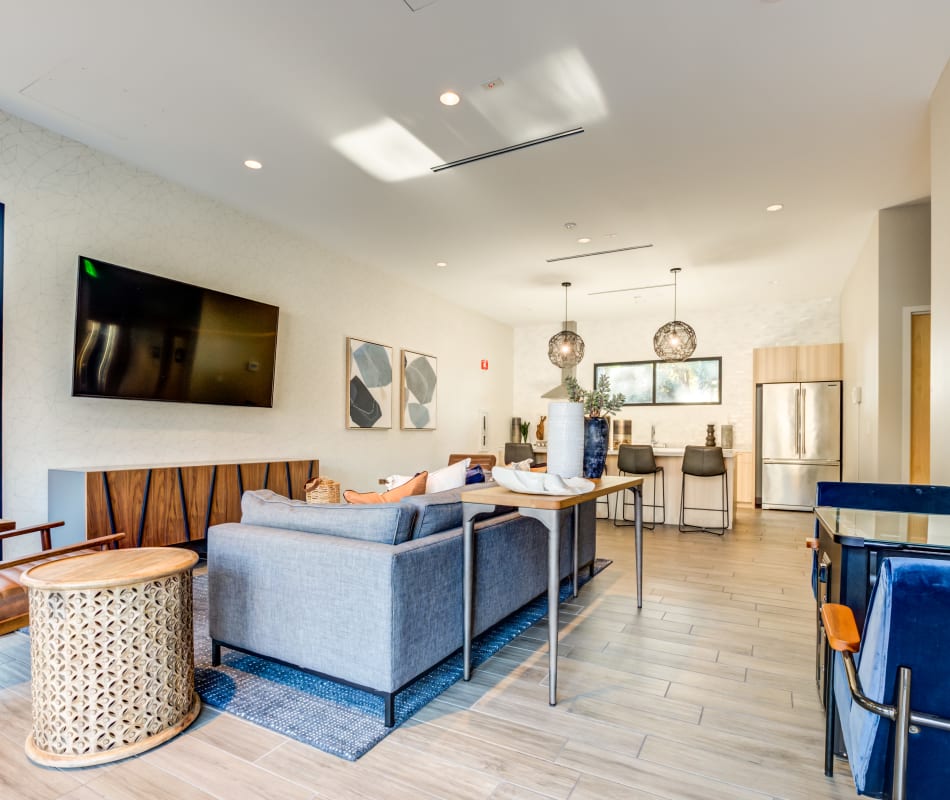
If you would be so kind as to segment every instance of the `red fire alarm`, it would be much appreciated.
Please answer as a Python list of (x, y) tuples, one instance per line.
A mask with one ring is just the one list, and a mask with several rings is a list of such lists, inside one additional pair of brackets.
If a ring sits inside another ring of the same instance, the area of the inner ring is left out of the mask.
[(482, 359), (481, 362), (481, 370), (486, 371), (488, 370), (488, 360), (486, 359)]

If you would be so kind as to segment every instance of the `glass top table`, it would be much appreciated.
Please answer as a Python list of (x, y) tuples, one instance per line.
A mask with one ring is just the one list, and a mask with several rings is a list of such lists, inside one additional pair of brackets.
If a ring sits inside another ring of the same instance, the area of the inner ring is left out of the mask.
[(863, 546), (867, 544), (902, 545), (943, 550), (950, 548), (950, 514), (928, 514), (829, 507), (818, 506), (814, 511), (821, 525), (838, 543), (854, 546)]

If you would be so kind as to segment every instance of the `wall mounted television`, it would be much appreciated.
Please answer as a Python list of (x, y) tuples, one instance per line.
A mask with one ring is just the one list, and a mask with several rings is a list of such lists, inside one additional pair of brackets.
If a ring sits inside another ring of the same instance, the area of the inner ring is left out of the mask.
[(73, 373), (73, 396), (115, 398), (264, 407), (272, 407), (278, 316), (278, 307), (127, 268), (79, 255)]

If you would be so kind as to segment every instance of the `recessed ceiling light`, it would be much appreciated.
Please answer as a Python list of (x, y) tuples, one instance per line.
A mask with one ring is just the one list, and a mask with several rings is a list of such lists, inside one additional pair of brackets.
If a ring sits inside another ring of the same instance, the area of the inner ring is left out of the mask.
[(448, 266), (447, 262), (443, 261), (439, 261), (434, 264), (438, 267), (446, 267)]
[(591, 237), (581, 237), (577, 239), (577, 242), (582, 244), (586, 244), (592, 242)]
[(258, 170), (262, 168), (262, 163), (256, 160), (250, 159), (244, 161), (244, 166), (250, 169), (254, 170)]
[(775, 212), (783, 210), (784, 205), (780, 203), (776, 203), (770, 205), (766, 207), (766, 211), (771, 212)]
[(455, 91), (446, 91), (440, 95), (439, 99), (442, 104), (448, 106), (456, 106), (460, 101), (460, 97)]
[(577, 227), (575, 222), (565, 222), (564, 224), (564, 228), (568, 230), (572, 230)]

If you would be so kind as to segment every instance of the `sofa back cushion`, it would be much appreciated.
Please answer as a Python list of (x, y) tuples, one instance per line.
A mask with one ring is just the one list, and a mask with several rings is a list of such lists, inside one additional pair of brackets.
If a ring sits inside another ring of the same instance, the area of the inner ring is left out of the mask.
[(312, 533), (318, 533), (387, 544), (399, 544), (409, 539), (416, 510), (413, 506), (397, 503), (361, 505), (355, 504), (308, 504), (302, 501), (292, 500), (268, 490), (246, 491), (242, 497), (242, 523)]
[[(462, 505), (461, 496), (463, 492), (497, 486), (495, 483), (483, 483), (476, 486), (467, 485), (435, 493), (406, 497), (401, 502), (406, 505), (414, 507), (417, 511), (411, 534), (411, 539), (418, 539), (462, 526)], [(495, 515), (509, 513), (511, 508), (499, 507)]]

